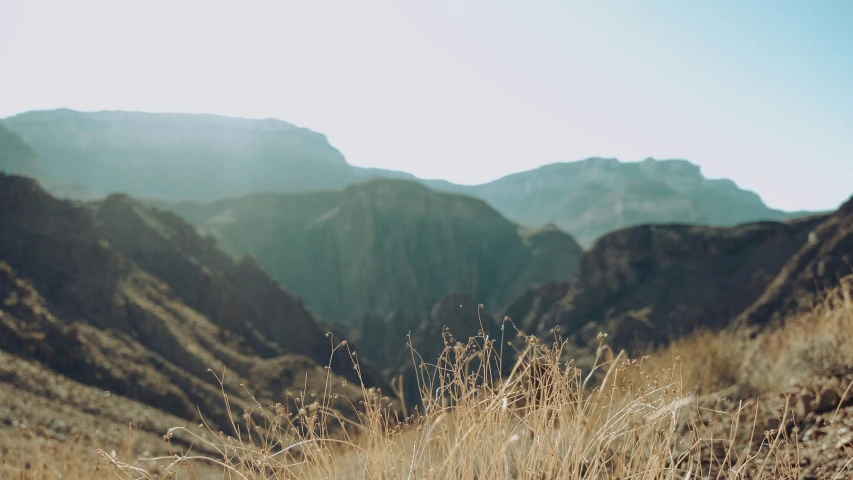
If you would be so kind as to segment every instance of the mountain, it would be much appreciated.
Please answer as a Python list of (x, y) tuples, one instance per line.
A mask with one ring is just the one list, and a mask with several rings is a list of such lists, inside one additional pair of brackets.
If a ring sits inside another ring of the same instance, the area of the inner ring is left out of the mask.
[(840, 276), (853, 272), (850, 261), (853, 256), (853, 215), (848, 204), (833, 215), (820, 215), (783, 222), (763, 222), (730, 227), (712, 227), (677, 225), (647, 225), (623, 229), (603, 236), (580, 257), (576, 276), (569, 282), (544, 284), (533, 288), (521, 295), (502, 312), (524, 331), (547, 339), (554, 328), (573, 343), (577, 356), (593, 355), (599, 331), (608, 333), (607, 343), (616, 350), (624, 348), (632, 352), (688, 334), (696, 329), (720, 329), (742, 322), (765, 324), (773, 318), (793, 311), (799, 299), (813, 299), (818, 289), (837, 284)]
[(550, 226), (534, 230), (526, 229), (508, 221), (483, 201), (460, 195), (435, 192), (416, 182), (400, 180), (372, 180), (339, 190), (302, 194), (266, 194), (209, 202), (158, 203), (186, 219), (230, 252), (252, 255), (278, 281), (304, 299), (312, 309), (331, 321), (342, 322), (369, 313), (383, 315), (396, 309), (425, 314), (444, 295), (453, 291), (468, 293), (493, 308), (497, 308), (533, 284), (570, 278), (581, 249), (571, 237)]
[[(358, 386), (359, 374), (367, 384), (392, 392), (379, 372), (363, 358), (358, 372), (345, 349), (333, 354), (333, 345), (342, 339), (338, 334), (331, 340), (325, 334), (331, 330), (305, 308), (301, 301), (268, 277), (251, 258), (236, 259), (220, 251), (175, 215), (150, 209), (120, 194), (86, 205), (50, 197), (33, 179), (0, 174), (0, 350), (24, 362), (66, 378), (71, 384), (93, 386), (174, 416), (198, 422), (199, 414), (221, 426), (231, 421), (222, 394), (224, 388), (235, 411), (254, 407), (256, 401), (237, 385), (244, 382), (259, 401), (282, 401), (289, 390), (323, 394), (328, 375), (333, 386), (346, 379)], [(0, 381), (38, 396), (30, 382), (5, 376)], [(335, 388), (350, 398), (360, 398), (361, 390), (352, 386)], [(208, 368), (220, 375), (227, 369), (222, 387)], [(348, 403), (341, 401), (339, 407), (346, 411)]]
[(510, 175), (482, 185), (445, 187), (486, 201), (511, 220), (526, 225), (553, 224), (572, 235), (585, 247), (603, 234), (630, 226), (675, 223), (729, 226), (762, 220), (781, 220), (804, 214), (784, 212), (767, 207), (756, 193), (743, 190), (729, 179), (706, 179), (698, 166), (684, 160), (655, 160), (650, 158), (640, 162), (623, 163), (613, 158), (591, 158), (581, 161), (546, 165), (536, 169)]
[(39, 162), (35, 153), (17, 134), (10, 130), (0, 123), (0, 172), (35, 177), (40, 174)]
[(330, 145), (324, 135), (277, 120), (255, 120), (200, 114), (162, 114), (116, 111), (84, 112), (62, 109), (58, 110), (26, 112), (6, 119), (2, 123), (30, 145), (40, 159), (43, 176), (57, 182), (81, 185), (100, 195), (118, 192), (134, 196), (177, 199), (213, 199), (266, 191), (294, 192), (336, 188), (374, 177), (414, 178), (407, 174), (377, 169), (364, 169), (349, 165), (339, 151)]
[[(339, 189), (371, 179), (386, 178), (418, 181), (433, 189), (481, 198), (510, 220), (532, 228), (552, 224), (575, 237), (581, 245), (588, 246), (603, 234), (633, 225), (675, 223), (729, 226), (758, 221), (775, 221), (806, 215), (802, 212), (785, 212), (768, 208), (757, 194), (742, 189), (729, 179), (706, 179), (698, 166), (684, 160), (648, 160), (624, 163), (612, 158), (591, 158), (577, 162), (557, 163), (503, 177), (492, 182), (473, 186), (457, 185), (441, 180), (423, 180), (402, 172), (351, 166), (324, 135), (274, 119), (255, 120), (211, 115), (109, 111), (83, 112), (64, 109), (21, 113), (1, 122), (28, 145), (39, 159), (39, 178), (50, 192), (63, 197), (90, 199), (120, 192), (136, 197), (172, 200), (212, 200), (261, 193), (298, 193)], [(25, 163), (32, 177), (31, 162), (16, 161), (20, 169)], [(0, 149), (4, 137), (0, 131)]]
[[(599, 331), (608, 333), (605, 342), (610, 348), (636, 354), (699, 330), (747, 327), (754, 329), (777, 328), (785, 317), (810, 309), (825, 290), (839, 285), (843, 277), (853, 275), (853, 197), (836, 212), (780, 222), (763, 222), (727, 227), (677, 225), (646, 225), (627, 228), (605, 235), (581, 255), (575, 275), (570, 281), (546, 282), (525, 290), (495, 316), (479, 306), (472, 296), (453, 292), (439, 300), (428, 315), (396, 310), (385, 315), (366, 315), (356, 321), (350, 335), (368, 350), (388, 377), (402, 376), (405, 396), (410, 397), (418, 392), (413, 373), (421, 359), (430, 364), (446, 345), (454, 345), (450, 335), (463, 343), (483, 329), (490, 338), (502, 337), (520, 350), (524, 348), (523, 338), (518, 340), (511, 325), (500, 331), (500, 318), (509, 317), (516, 328), (551, 343), (555, 332), (570, 342), (567, 351), (582, 366), (588, 367), (596, 352)], [(408, 337), (417, 354), (413, 362), (411, 351), (400, 339)]]
[(839, 284), (839, 279), (853, 274), (853, 197), (810, 232), (807, 239), (800, 248), (784, 265), (760, 297), (746, 310), (739, 315), (736, 321), (737, 325), (755, 326), (778, 325), (786, 316), (812, 307), (819, 298), (820, 293)]

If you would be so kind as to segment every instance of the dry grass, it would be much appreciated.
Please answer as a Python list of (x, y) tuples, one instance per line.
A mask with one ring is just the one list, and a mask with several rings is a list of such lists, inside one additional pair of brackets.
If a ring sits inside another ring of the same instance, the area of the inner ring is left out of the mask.
[[(641, 359), (609, 354), (604, 334), (595, 373), (579, 371), (570, 360), (571, 350), (557, 338), (549, 345), (529, 337), (510, 376), (499, 379), (501, 351), (507, 339), (472, 338), (465, 344), (448, 346), (434, 365), (422, 364), (422, 406), (403, 419), (381, 392), (363, 389), (367, 401), (359, 406), (360, 419), (353, 423), (329, 408), (330, 398), (301, 398), (294, 410), (282, 405), (255, 405), (253, 410), (236, 412), (229, 432), (214, 431), (204, 426), (175, 428), (167, 434), (190, 439), (210, 453), (193, 453), (138, 459), (129, 453), (100, 451), (100, 469), (112, 478), (139, 479), (172, 478), (283, 479), (287, 478), (454, 479), (518, 478), (667, 479), (720, 478), (741, 479), (851, 478), (848, 470), (853, 453), (845, 453), (843, 441), (831, 457), (825, 440), (820, 448), (811, 448), (791, 395), (783, 395), (792, 388), (819, 388), (853, 372), (853, 282), (849, 277), (810, 313), (792, 318), (784, 326), (751, 338), (744, 332), (701, 333)], [(811, 455), (833, 460), (825, 465), (832, 472), (823, 477), (806, 475), (805, 469), (824, 460)], [(63, 479), (100, 478), (68, 470)], [(46, 474), (27, 476), (20, 474), (14, 479), (59, 478)], [(846, 430), (837, 430), (830, 439), (834, 445)], [(830, 420), (845, 413), (840, 402)], [(843, 400), (851, 393), (838, 384)], [(61, 456), (83, 455), (68, 451)]]
[(827, 292), (811, 311), (788, 318), (783, 325), (767, 329), (752, 335), (745, 331), (727, 330), (716, 332), (705, 331), (675, 342), (655, 353), (654, 358), (663, 365), (680, 356), (685, 382), (698, 385), (707, 393), (737, 385), (744, 391), (753, 395), (765, 395), (787, 391), (800, 387), (810, 387), (812, 382), (841, 377), (853, 373), (853, 303), (853, 275), (843, 278), (839, 287)]

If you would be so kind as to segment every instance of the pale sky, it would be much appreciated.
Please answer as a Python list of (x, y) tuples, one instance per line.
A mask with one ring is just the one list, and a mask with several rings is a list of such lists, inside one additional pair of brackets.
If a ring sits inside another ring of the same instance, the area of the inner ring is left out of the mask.
[(742, 187), (757, 191), (770, 206), (790, 210), (835, 208), (853, 193), (853, 0), (650, 0), (646, 1), (370, 0), (184, 1), (0, 0), (0, 118), (32, 109), (129, 110), (156, 112), (198, 112), (257, 118), (277, 118), (324, 133), (352, 164), (404, 170), (425, 178), (441, 178), (460, 183), (479, 183), (544, 164), (601, 155), (633, 161), (645, 158), (685, 158), (701, 165), (706, 176), (732, 178)]

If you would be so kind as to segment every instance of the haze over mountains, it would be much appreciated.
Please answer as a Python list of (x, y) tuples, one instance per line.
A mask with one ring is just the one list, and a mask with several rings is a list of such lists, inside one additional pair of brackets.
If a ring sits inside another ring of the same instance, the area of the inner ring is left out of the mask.
[(251, 120), (210, 115), (154, 114), (114, 111), (87, 113), (63, 109), (22, 113), (4, 120), (5, 125), (36, 150), (46, 178), (83, 185), (96, 194), (125, 193), (139, 197), (179, 199), (214, 199), (265, 191), (291, 192), (335, 189), (369, 178), (380, 176), (408, 176), (402, 173), (354, 167), (346, 163), (342, 154), (328, 143), (324, 135), (277, 120)]
[(177, 200), (211, 200), (264, 192), (291, 193), (338, 189), (373, 178), (399, 178), (419, 181), (432, 188), (482, 198), (510, 220), (531, 228), (553, 223), (587, 247), (600, 236), (615, 229), (647, 223), (681, 223), (729, 225), (758, 220), (779, 220), (803, 214), (783, 212), (768, 208), (755, 193), (742, 190), (729, 180), (710, 180), (703, 177), (699, 167), (683, 160), (622, 163), (615, 159), (594, 158), (583, 161), (548, 165), (530, 171), (517, 173), (483, 185), (465, 186), (438, 180), (421, 180), (402, 172), (354, 167), (321, 134), (277, 120), (252, 120), (206, 115), (105, 112), (86, 113), (63, 109), (22, 113), (2, 121), (38, 155), (40, 178), (51, 191), (66, 197), (94, 197), (119, 192), (137, 197)]
[(591, 158), (582, 161), (546, 165), (534, 170), (513, 174), (486, 184), (468, 187), (456, 186), (454, 190), (484, 199), (510, 219), (528, 225), (552, 223), (576, 237), (581, 244), (589, 246), (599, 236), (620, 228), (651, 223), (676, 223), (730, 226), (757, 220), (780, 220), (800, 216), (802, 212), (790, 213), (768, 208), (756, 193), (740, 189), (733, 181), (726, 179), (708, 179), (703, 176), (699, 167), (685, 160), (657, 160), (650, 158), (640, 162), (623, 163), (614, 158)]

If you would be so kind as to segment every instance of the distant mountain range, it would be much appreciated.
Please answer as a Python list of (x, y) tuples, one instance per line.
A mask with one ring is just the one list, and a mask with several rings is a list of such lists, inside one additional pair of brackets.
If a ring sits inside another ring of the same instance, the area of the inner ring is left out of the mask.
[[(698, 166), (683, 160), (647, 160), (636, 163), (622, 163), (615, 159), (593, 158), (577, 162), (553, 164), (511, 175), (483, 185), (465, 186), (438, 180), (422, 180), (403, 172), (349, 166), (341, 152), (331, 146), (324, 135), (277, 120), (251, 120), (208, 115), (107, 112), (88, 113), (64, 110), (26, 112), (1, 121), (16, 136), (11, 140), (0, 131), (0, 151), (19, 152), (0, 158), (0, 170), (38, 177), (48, 190), (62, 197), (93, 198), (113, 193), (168, 200), (213, 200), (266, 192), (289, 193), (334, 190), (375, 178), (407, 179), (421, 182), (432, 189), (468, 195), (484, 200), (510, 220), (532, 228), (554, 223), (587, 247), (599, 236), (623, 227), (653, 223), (684, 223), (723, 226), (762, 220), (780, 220), (801, 216), (804, 212), (784, 212), (766, 207), (758, 195), (741, 189), (731, 180), (706, 180)], [(36, 154), (37, 162), (19, 145), (18, 138)]]
[(267, 191), (298, 192), (340, 188), (366, 179), (378, 177), (413, 177), (400, 172), (360, 168), (349, 165), (339, 151), (331, 146), (324, 135), (277, 120), (251, 120), (210, 115), (178, 114), (154, 114), (114, 111), (88, 113), (63, 109), (23, 113), (3, 120), (7, 128), (20, 136), (37, 153), (44, 177), (51, 180), (83, 185), (96, 194), (124, 193), (139, 197), (175, 199), (214, 199)]
[(513, 174), (483, 185), (444, 187), (485, 200), (510, 219), (526, 225), (552, 223), (573, 235), (582, 244), (589, 247), (596, 238), (609, 232), (626, 227), (645, 224), (676, 223), (718, 226), (729, 226), (761, 220), (781, 220), (802, 216), (807, 212), (785, 212), (768, 208), (757, 194), (741, 189), (730, 179), (706, 179), (698, 166), (684, 160), (655, 160), (650, 158), (640, 162), (623, 163), (613, 158), (591, 158), (581, 161), (546, 165), (533, 170)]

